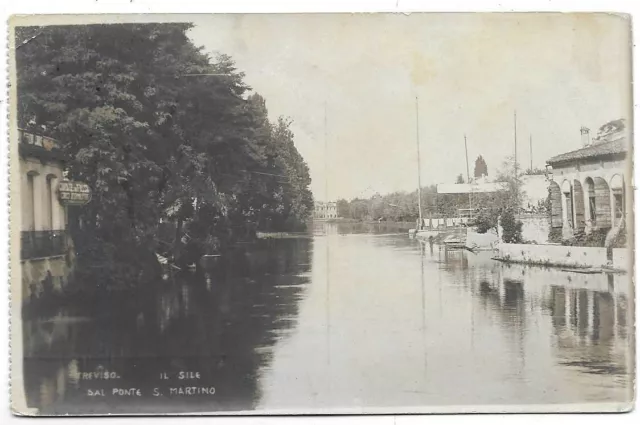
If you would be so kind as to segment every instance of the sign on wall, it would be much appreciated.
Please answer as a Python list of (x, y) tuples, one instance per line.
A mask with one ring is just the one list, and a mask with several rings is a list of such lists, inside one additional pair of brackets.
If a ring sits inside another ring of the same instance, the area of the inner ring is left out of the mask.
[(63, 181), (58, 184), (58, 196), (61, 203), (67, 206), (79, 206), (87, 204), (91, 199), (91, 190), (88, 184), (80, 182), (68, 181)]

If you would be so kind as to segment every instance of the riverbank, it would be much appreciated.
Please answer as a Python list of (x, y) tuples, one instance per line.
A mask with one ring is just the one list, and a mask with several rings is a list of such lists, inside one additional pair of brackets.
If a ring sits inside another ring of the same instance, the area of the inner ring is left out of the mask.
[(301, 238), (309, 238), (312, 236), (307, 232), (257, 232), (257, 239), (280, 239)]
[(337, 218), (333, 218), (327, 219), (316, 218), (312, 219), (313, 222), (322, 223), (335, 223), (368, 224), (407, 225), (411, 227), (415, 227), (416, 223), (413, 221), (405, 221), (369, 220), (360, 220), (348, 218)]

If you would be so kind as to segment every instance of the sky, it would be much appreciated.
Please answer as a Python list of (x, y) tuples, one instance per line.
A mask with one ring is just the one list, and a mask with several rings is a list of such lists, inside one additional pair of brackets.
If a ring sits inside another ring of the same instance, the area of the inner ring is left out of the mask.
[(310, 167), (314, 198), (321, 201), (414, 190), (418, 187), (418, 145), (422, 185), (454, 182), (458, 174), (466, 175), (464, 135), (467, 139), (470, 174), (477, 156), (484, 156), (492, 176), (517, 146), (518, 158), (523, 167), (543, 167), (549, 157), (581, 147), (580, 126), (590, 127), (593, 137), (600, 125), (617, 118), (631, 117), (631, 77), (629, 22), (618, 16), (601, 14), (372, 14), (200, 15), (190, 18), (196, 26), (190, 32), (191, 39), (206, 52), (229, 54), (246, 77), (244, 81), (265, 98), (270, 117), (290, 116), (296, 145)]

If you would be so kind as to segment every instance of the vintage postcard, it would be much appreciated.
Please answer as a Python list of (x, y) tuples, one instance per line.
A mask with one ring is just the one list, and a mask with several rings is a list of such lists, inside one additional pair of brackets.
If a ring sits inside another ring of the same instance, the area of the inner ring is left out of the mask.
[(70, 15), (13, 17), (10, 21), (10, 96), (12, 411), (18, 415), (453, 413), (484, 412), (625, 412), (635, 403), (634, 218), (630, 16), (610, 13), (379, 13), (373, 14)]

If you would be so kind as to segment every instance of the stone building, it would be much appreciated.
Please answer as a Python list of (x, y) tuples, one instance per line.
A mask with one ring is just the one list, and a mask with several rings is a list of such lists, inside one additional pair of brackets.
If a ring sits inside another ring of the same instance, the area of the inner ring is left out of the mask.
[(630, 170), (627, 162), (628, 140), (624, 132), (618, 132), (600, 141), (589, 141), (588, 130), (582, 128), (583, 148), (555, 156), (546, 162), (553, 168), (549, 189), (551, 205), (551, 227), (562, 231), (562, 238), (568, 238), (582, 232), (587, 234), (600, 229), (610, 229), (619, 225), (622, 227), (629, 207), (626, 200), (630, 178)]
[(20, 255), (21, 263), (23, 297), (25, 301), (49, 291), (62, 288), (68, 278), (71, 265), (70, 245), (66, 227), (66, 217), (65, 210), (57, 196), (57, 186), (63, 179), (63, 170), (62, 155), (59, 144), (53, 139), (19, 130), (19, 151), (21, 243)]
[(316, 219), (333, 219), (338, 217), (337, 210), (337, 202), (315, 202), (314, 217)]

